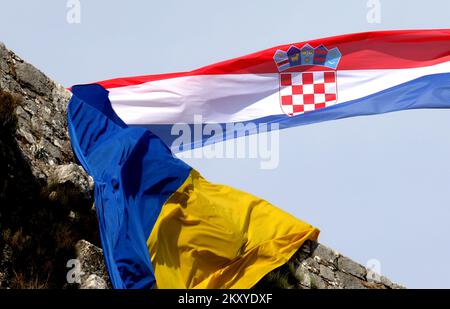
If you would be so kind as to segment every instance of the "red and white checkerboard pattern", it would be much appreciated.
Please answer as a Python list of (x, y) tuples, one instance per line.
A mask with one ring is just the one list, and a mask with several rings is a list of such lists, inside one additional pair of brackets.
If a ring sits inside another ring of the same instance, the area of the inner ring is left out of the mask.
[(335, 104), (337, 100), (337, 95), (336, 72), (333, 71), (319, 72), (292, 72), (280, 73), (280, 90), (281, 108), (288, 116), (293, 116), (330, 106)]

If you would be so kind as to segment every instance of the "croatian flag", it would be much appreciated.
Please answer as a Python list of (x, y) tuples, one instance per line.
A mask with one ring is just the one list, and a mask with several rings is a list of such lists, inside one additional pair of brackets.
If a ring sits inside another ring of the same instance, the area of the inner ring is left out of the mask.
[[(107, 90), (114, 110), (127, 125), (135, 125), (148, 127), (170, 145), (174, 138), (170, 131), (172, 125), (178, 123), (193, 124), (196, 114), (205, 124), (256, 123), (278, 123), (280, 129), (348, 117), (383, 113), (401, 110), (424, 108), (450, 108), (450, 29), (432, 30), (381, 31), (344, 35), (279, 46), (187, 72), (120, 78), (98, 82)], [(191, 146), (201, 146), (203, 141), (198, 141)], [(223, 139), (231, 137), (225, 134)], [(172, 149), (176, 152), (182, 149)]]

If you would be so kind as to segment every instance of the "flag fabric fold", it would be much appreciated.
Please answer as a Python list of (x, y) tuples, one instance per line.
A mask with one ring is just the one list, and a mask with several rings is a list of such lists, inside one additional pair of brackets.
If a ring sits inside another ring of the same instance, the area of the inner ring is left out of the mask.
[(307, 239), (316, 240), (319, 233), (318, 229), (290, 215), (261, 199), (229, 187), (208, 182), (197, 171), (173, 156), (169, 148), (148, 129), (128, 127), (115, 113), (108, 98), (108, 92), (101, 85), (73, 86), (73, 94), (68, 106), (68, 125), (72, 146), (77, 159), (95, 181), (95, 203), (106, 264), (114, 288), (250, 288), (267, 273), (286, 262)]

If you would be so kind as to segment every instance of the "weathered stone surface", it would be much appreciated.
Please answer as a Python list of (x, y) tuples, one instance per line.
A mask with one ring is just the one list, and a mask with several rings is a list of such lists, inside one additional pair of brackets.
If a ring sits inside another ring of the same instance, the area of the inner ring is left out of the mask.
[(91, 274), (86, 280), (86, 281), (81, 284), (80, 289), (107, 289), (109, 288), (105, 280), (98, 276), (94, 274)]
[(312, 256), (324, 261), (326, 263), (330, 265), (337, 266), (338, 253), (331, 249), (319, 243), (313, 252)]
[(54, 85), (45, 75), (30, 64), (23, 62), (17, 64), (15, 68), (16, 72), (16, 76), (21, 84), (28, 85), (30, 89), (40, 94), (47, 94), (51, 93), (52, 88)]
[[(294, 269), (293, 276), (297, 287), (310, 289), (314, 288), (339, 289), (398, 289), (403, 287), (391, 282), (383, 276), (378, 276), (378, 280), (376, 283), (372, 277), (369, 281), (366, 277), (367, 270), (361, 265), (351, 260), (332, 249), (318, 243), (307, 241), (292, 258), (288, 265), (294, 265)], [(278, 276), (270, 273), (269, 277), (280, 277), (287, 272), (289, 268), (282, 267), (273, 271), (278, 272)], [(266, 286), (263, 283), (259, 286)]]
[(398, 284), (392, 282), (387, 278), (386, 277), (379, 274), (370, 273), (368, 270), (367, 281), (367, 282), (372, 283), (373, 283), (384, 286), (391, 289), (403, 289), (406, 288)]
[(4, 44), (0, 42), (0, 71), (2, 74), (3, 75), (9, 72), (8, 64), (7, 59), (8, 61), (8, 53), (9, 53)]
[(312, 272), (318, 273), (319, 272), (319, 268), (320, 266), (318, 262), (318, 259), (315, 259), (311, 257), (304, 258), (306, 259), (301, 260), (301, 264), (311, 271)]
[[(4, 95), (0, 104), (5, 104), (4, 98), (17, 98), (12, 112), (7, 115), (0, 115), (0, 119), (15, 118), (14, 126), (4, 127), (4, 122), (0, 121), (0, 236), (0, 253), (10, 247), (12, 251), (11, 263), (0, 263), (0, 288), (54, 288), (69, 287), (65, 279), (67, 270), (63, 266), (67, 261), (74, 258), (74, 248), (77, 241), (84, 238), (98, 245), (98, 226), (95, 215), (91, 208), (93, 202), (92, 183), (82, 168), (75, 165), (67, 130), (66, 107), (71, 93), (49, 79), (40, 71), (24, 61), (0, 44), (0, 95)], [(5, 109), (1, 106), (0, 113), (5, 113)]]
[(334, 270), (333, 270), (329, 267), (324, 265), (320, 265), (320, 273), (321, 277), (325, 279), (326, 280), (331, 282), (335, 280)]
[(108, 277), (106, 267), (104, 263), (103, 256), (103, 251), (99, 248), (88, 242), (84, 240), (80, 240), (76, 245), (77, 258), (80, 262), (81, 274), (81, 280), (80, 287), (83, 288), (98, 288), (98, 289), (110, 287), (109, 281), (107, 284)]
[(82, 167), (73, 163), (63, 165), (58, 165), (54, 167), (50, 174), (49, 179), (49, 183), (59, 185), (70, 185), (77, 188), (80, 193), (84, 195), (85, 198), (91, 198), (91, 193), (93, 189), (93, 182), (92, 178), (87, 175), (84, 171)]
[(358, 278), (349, 274), (339, 271), (337, 271), (336, 274), (337, 281), (340, 288), (351, 289), (364, 289), (368, 288), (366, 286), (362, 284), (361, 280)]
[(309, 277), (310, 279), (310, 288), (313, 289), (323, 289), (327, 288), (327, 284), (326, 283), (321, 276), (311, 273)]
[(308, 268), (303, 265), (300, 265), (297, 269), (295, 273), (295, 277), (300, 286), (303, 287), (310, 288), (310, 281), (311, 283), (310, 276), (310, 272)]
[(301, 288), (316, 289), (323, 289), (327, 288), (328, 284), (324, 281), (322, 277), (314, 273), (308, 271), (300, 266), (300, 267), (297, 271), (296, 276), (299, 280), (299, 284)]
[(338, 259), (338, 269), (342, 271), (365, 280), (367, 272), (366, 268), (344, 256), (340, 256)]

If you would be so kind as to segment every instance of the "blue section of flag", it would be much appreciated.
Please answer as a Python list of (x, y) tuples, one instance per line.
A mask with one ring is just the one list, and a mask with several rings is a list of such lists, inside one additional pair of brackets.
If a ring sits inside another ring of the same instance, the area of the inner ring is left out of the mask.
[(146, 243), (163, 205), (171, 194), (181, 186), (189, 174), (191, 168), (183, 162), (175, 158), (165, 144), (154, 134), (143, 128), (129, 128), (114, 112), (108, 98), (108, 92), (99, 85), (86, 85), (72, 87), (73, 95), (68, 106), (68, 127), (74, 153), (87, 172), (95, 179), (95, 203), (106, 264), (114, 288), (152, 288), (155, 283), (152, 265)]

